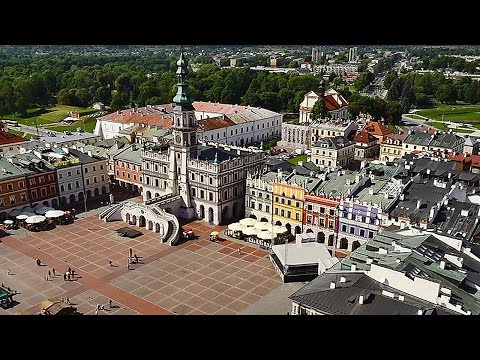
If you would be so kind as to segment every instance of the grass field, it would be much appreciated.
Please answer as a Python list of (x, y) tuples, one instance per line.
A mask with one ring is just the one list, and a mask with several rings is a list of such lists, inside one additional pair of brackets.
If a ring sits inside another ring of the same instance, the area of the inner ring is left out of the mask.
[[(69, 125), (58, 125), (50, 126), (48, 125), (43, 128), (50, 130), (63, 132), (64, 131), (76, 131), (78, 127), (79, 128), (83, 129), (84, 123), (83, 125), (83, 120), (79, 120)], [(88, 132), (93, 133), (96, 123), (96, 118), (92, 117), (86, 117), (84, 121), (85, 121), (85, 131)]]
[(38, 120), (38, 125), (54, 123), (58, 122), (69, 116), (71, 111), (77, 112), (82, 116), (90, 114), (98, 111), (94, 109), (83, 108), (63, 105), (56, 105), (42, 112), (40, 108), (33, 108), (27, 110), (27, 116), (21, 116), (17, 114), (4, 115), (4, 119), (16, 120), (18, 123), (26, 125), (35, 126)]
[(24, 134), (23, 132), (17, 130), (9, 129), (8, 132), (14, 134), (18, 136), (23, 137), (26, 139), (31, 139), (32, 135), (28, 133)]
[(442, 104), (437, 107), (430, 109), (426, 109), (418, 111), (417, 114), (433, 119), (437, 121), (442, 121), (442, 116), (444, 121), (460, 122), (471, 123), (480, 122), (480, 105), (448, 105)]
[(296, 165), (299, 161), (303, 161), (303, 163), (306, 163), (307, 161), (307, 155), (303, 154), (305, 155), (300, 155), (289, 159), (288, 162), (294, 165)]

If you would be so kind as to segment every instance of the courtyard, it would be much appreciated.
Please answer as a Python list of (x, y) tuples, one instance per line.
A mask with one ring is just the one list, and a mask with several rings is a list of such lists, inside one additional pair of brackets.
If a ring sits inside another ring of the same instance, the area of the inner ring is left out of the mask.
[[(0, 282), (18, 292), (14, 297), (15, 305), (7, 309), (0, 309), (0, 314), (15, 314), (21, 312), (38, 312), (40, 302), (50, 297), (67, 298), (82, 314), (95, 314), (97, 304), (104, 305), (104, 310), (99, 310), (98, 315), (123, 314), (240, 314), (283, 284), (268, 260), (268, 253), (246, 243), (222, 239), (217, 242), (208, 241), (212, 230), (222, 231), (226, 226), (214, 226), (202, 221), (194, 221), (184, 225), (195, 231), (196, 238), (172, 247), (161, 243), (159, 235), (135, 226), (129, 226), (142, 232), (142, 236), (132, 239), (119, 236), (114, 230), (126, 226), (123, 222), (102, 222), (94, 211), (85, 218), (83, 213), (71, 224), (57, 227), (53, 230), (35, 233), (23, 230), (14, 231), (0, 239)], [(139, 264), (131, 264), (127, 270), (127, 259), (130, 250), (140, 258)], [(63, 274), (71, 267), (75, 272), (75, 278), (64, 280)], [(55, 267), (56, 275), (46, 280), (45, 276)], [(38, 266), (34, 259), (40, 259), (43, 266)], [(113, 306), (109, 306), (110, 299)]]

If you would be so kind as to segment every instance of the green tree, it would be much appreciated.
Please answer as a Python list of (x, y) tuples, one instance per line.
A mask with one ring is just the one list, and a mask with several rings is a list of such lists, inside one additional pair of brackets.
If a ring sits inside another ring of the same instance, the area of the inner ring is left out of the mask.
[(327, 111), (324, 98), (320, 97), (314, 104), (312, 108), (312, 110), (310, 114), (310, 118), (311, 120), (315, 120), (320, 118), (323, 119), (329, 117), (328, 111)]
[(392, 83), (398, 76), (396, 72), (397, 71), (389, 71), (385, 76), (383, 86), (384, 84), (384, 89), (389, 89)]
[(455, 88), (452, 84), (445, 84), (440, 86), (437, 92), (437, 98), (439, 102), (450, 104), (455, 104), (457, 99), (457, 92)]

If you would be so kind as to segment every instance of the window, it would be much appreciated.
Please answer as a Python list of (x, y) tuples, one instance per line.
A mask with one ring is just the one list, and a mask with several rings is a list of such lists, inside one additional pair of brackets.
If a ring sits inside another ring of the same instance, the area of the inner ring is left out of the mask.
[[(101, 175), (101, 180), (102, 182), (105, 181), (105, 176), (103, 175)], [(134, 180), (136, 180), (136, 175), (134, 175)]]
[(313, 205), (309, 204), (307, 205), (307, 209), (311, 211), (312, 210), (312, 206)]
[(283, 209), (281, 211), (281, 216), (284, 217), (285, 215), (285, 213)]
[(334, 216), (335, 214), (335, 210), (334, 209), (330, 209), (330, 213), (329, 211), (330, 216)]
[(86, 166), (84, 169), (84, 173), (88, 173), (88, 169)]
[(275, 215), (278, 215), (278, 208), (275, 208)]
[(15, 204), (16, 200), (14, 195), (11, 195), (9, 196), (10, 204)]
[[(24, 183), (25, 182), (21, 181), (18, 183), (19, 187), (20, 188), (24, 188)], [(1, 189), (0, 187), (0, 191), (1, 193)]]
[(363, 229), (361, 229), (359, 234), (361, 237), (365, 237), (365, 230)]
[(329, 229), (333, 229), (334, 225), (334, 222), (330, 220), (329, 223)]
[(325, 208), (324, 207), (320, 207), (320, 213), (324, 214), (325, 212)]
[(78, 189), (80, 187), (79, 182), (80, 181), (76, 181), (75, 185), (76, 183), (76, 188)]
[(277, 202), (278, 204), (279, 198), (277, 197), (275, 197), (275, 202)]
[(204, 196), (204, 190), (200, 190), (200, 198), (202, 198), (203, 200)]
[(100, 169), (103, 170), (104, 166), (102, 165), (100, 165)]
[[(93, 169), (93, 171), (96, 171), (96, 167), (94, 164)], [(130, 168), (130, 164), (126, 164), (128, 165), (128, 170)]]
[(356, 215), (352, 213), (351, 216), (351, 218), (352, 220), (356, 220)]
[(372, 238), (374, 237), (374, 233), (371, 231), (370, 230), (368, 235), (370, 235), (367, 237)]
[(254, 209), (255, 209), (255, 203), (256, 202), (252, 201), (251, 201), (250, 205), (251, 203), (251, 208)]
[(213, 201), (213, 193), (211, 192), (208, 193), (209, 199), (209, 201)]
[(41, 188), (41, 196), (44, 197), (48, 194), (47, 193), (46, 188)]
[(46, 177), (42, 176), (40, 177), (39, 178), (39, 184), (41, 184), (45, 183), (45, 178)]
[(269, 213), (270, 211), (270, 206), (268, 205), (266, 205), (266, 207), (265, 211)]
[(287, 211), (287, 217), (290, 218), (291, 218), (291, 211)]
[(59, 173), (59, 178), (62, 179), (63, 177), (63, 173)]
[(362, 216), (362, 222), (365, 223), (366, 221), (366, 217), (364, 216)]
[(13, 191), (13, 185), (12, 184), (8, 184), (7, 187), (8, 191)]
[[(26, 193), (21, 193), (20, 195), (22, 203), (23, 202), (27, 201), (27, 198)], [(2, 200), (3, 202), (3, 199)]]
[(209, 184), (212, 185), (213, 184), (213, 180), (212, 177), (209, 177)]
[[(72, 175), (71, 171), (68, 171), (67, 175), (69, 176), (67, 177), (71, 177)], [(50, 178), (50, 175), (49, 176)]]
[(192, 188), (192, 196), (194, 196), (195, 198), (196, 194), (196, 189), (194, 188)]
[(290, 206), (291, 204), (291, 200), (287, 200), (287, 205)]
[(342, 232), (346, 232), (347, 231), (346, 226), (347, 225), (342, 225)]
[(65, 188), (63, 184), (60, 186), (60, 191), (63, 192), (65, 191)]
[(226, 189), (224, 192), (224, 199), (223, 200), (229, 199), (228, 198), (228, 192)]
[(50, 186), (50, 193), (53, 194), (55, 193), (55, 186), (51, 185), (53, 186)]
[(87, 187), (90, 183), (89, 178), (86, 178), (85, 180)]
[(263, 204), (261, 203), (259, 203), (258, 206), (258, 210), (259, 210), (263, 211), (262, 206), (263, 208)]
[(191, 179), (194, 180), (195, 180), (195, 174), (193, 173), (191, 173)]
[(354, 227), (350, 227), (350, 234), (354, 234), (355, 228)]
[(281, 200), (282, 205), (283, 204), (285, 204), (285, 200), (283, 197)]
[(259, 198), (262, 198), (263, 196), (261, 192), (259, 192), (258, 195)]
[(254, 196), (256, 195), (254, 190), (253, 189), (251, 193), (253, 197)]
[(295, 214), (295, 218), (298, 222), (300, 220), (300, 216), (299, 213), (297, 213)]
[(32, 199), (33, 199), (37, 198), (37, 194), (36, 190), (32, 190), (31, 193), (32, 197), (31, 195)]
[(72, 188), (71, 183), (68, 183), (67, 186), (67, 190), (71, 190)]
[(299, 202), (296, 202), (295, 205), (296, 208), (299, 208), (300, 205)]
[(325, 221), (322, 217), (319, 221), (319, 223), (321, 227), (325, 227)]
[(202, 174), (200, 177), (200, 182), (204, 183), (202, 182), (204, 182), (204, 177)]

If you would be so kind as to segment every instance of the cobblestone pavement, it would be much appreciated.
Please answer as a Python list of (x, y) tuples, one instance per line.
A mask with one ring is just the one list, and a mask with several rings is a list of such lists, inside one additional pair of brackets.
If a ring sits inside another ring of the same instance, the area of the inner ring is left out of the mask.
[[(224, 239), (217, 242), (209, 242), (209, 233), (214, 230), (222, 231), (226, 226), (214, 226), (202, 221), (195, 221), (184, 225), (193, 229), (197, 238), (172, 247), (161, 243), (159, 235), (145, 229), (131, 226), (144, 234), (134, 239), (122, 238), (115, 233), (116, 229), (126, 226), (123, 222), (103, 222), (97, 218), (101, 208), (89, 213), (86, 218), (81, 215), (73, 224), (57, 227), (50, 231), (34, 233), (19, 229), (0, 239), (0, 281), (20, 293), (13, 298), (18, 302), (7, 310), (0, 309), (0, 314), (14, 314), (23, 310), (38, 311), (40, 302), (49, 297), (68, 297), (83, 314), (95, 314), (96, 304), (105, 304), (105, 310), (98, 315), (125, 314), (238, 314), (283, 284), (269, 262), (267, 252), (243, 243)], [(140, 257), (140, 263), (126, 267), (129, 248)], [(66, 282), (63, 277), (69, 266), (75, 270), (75, 279)], [(54, 267), (57, 275), (47, 281), (43, 278)], [(38, 257), (45, 266), (37, 266), (35, 261)], [(113, 303), (113, 309), (108, 306), (109, 298)], [(114, 266), (109, 266), (108, 260), (112, 260)]]

